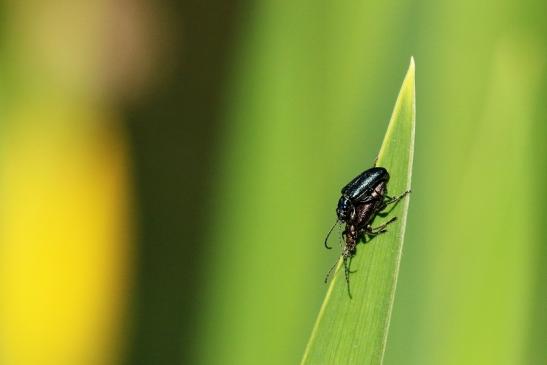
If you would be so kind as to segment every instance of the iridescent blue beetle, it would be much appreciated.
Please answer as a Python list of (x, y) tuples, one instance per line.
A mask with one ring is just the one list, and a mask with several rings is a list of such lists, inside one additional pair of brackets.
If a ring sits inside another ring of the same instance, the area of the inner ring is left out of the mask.
[(382, 167), (374, 167), (365, 171), (356, 177), (345, 186), (341, 191), (342, 196), (340, 197), (336, 211), (339, 222), (346, 222), (353, 219), (355, 215), (355, 205), (367, 203), (376, 198), (372, 194), (379, 184), (386, 185), (390, 177), (386, 169)]
[[(327, 241), (334, 227), (339, 223), (345, 223), (345, 228), (342, 234), (345, 243), (342, 248), (342, 255), (345, 271), (345, 275), (348, 286), (348, 292), (350, 295), (349, 288), (350, 259), (355, 255), (357, 244), (361, 238), (370, 237), (386, 232), (386, 227), (396, 220), (396, 216), (378, 227), (371, 227), (372, 222), (377, 215), (386, 216), (388, 213), (381, 213), (388, 205), (396, 203), (411, 191), (407, 191), (400, 195), (395, 197), (391, 197), (387, 195), (387, 186), (390, 176), (386, 168), (374, 166), (360, 174), (348, 183), (341, 191), (342, 196), (339, 199), (336, 211), (337, 217), (337, 221), (330, 230), (325, 240), (325, 248), (332, 249), (328, 245)], [(327, 282), (329, 276), (336, 264), (328, 272), (324, 282)]]

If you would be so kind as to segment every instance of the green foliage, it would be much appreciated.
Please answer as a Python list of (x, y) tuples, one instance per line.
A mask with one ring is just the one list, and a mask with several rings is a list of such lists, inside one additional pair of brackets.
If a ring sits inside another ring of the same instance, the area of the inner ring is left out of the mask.
[[(480, 104), (472, 123), (465, 127), (456, 116), (445, 113), (434, 136), (440, 140), (434, 141), (425, 156), (428, 170), (421, 173), (428, 178), (413, 182), (420, 188), (420, 203), (413, 199), (412, 210), (421, 212), (418, 230), (408, 229), (407, 248), (413, 245), (413, 255), (406, 255), (401, 272), (401, 291), (397, 297), (392, 331), (386, 357), (386, 364), (516, 364), (534, 364), (542, 362), (526, 360), (531, 354), (546, 359), (539, 345), (529, 353), (525, 346), (529, 339), (527, 320), (533, 301), (532, 287), (536, 245), (540, 242), (535, 235), (536, 225), (533, 211), (537, 208), (531, 176), (536, 176), (534, 157), (530, 148), (533, 132), (533, 110), (543, 67), (536, 45), (521, 37), (503, 39), (496, 45)], [(472, 108), (473, 99), (462, 90), (450, 92), (442, 91), (443, 111), (464, 101)], [(419, 302), (418, 317), (408, 309), (408, 302)], [(479, 83), (472, 77), (460, 72), (460, 82)], [(409, 348), (422, 349), (413, 355), (404, 351)], [(465, 139), (454, 137), (465, 132)]]
[[(365, 245), (359, 245), (357, 254), (352, 261), (352, 270), (357, 271), (350, 276), (353, 299), (348, 298), (343, 270), (338, 270), (329, 287), (303, 358), (302, 364), (381, 364), (385, 348), (400, 262), (409, 201), (406, 197), (390, 213), (389, 217), (398, 216), (398, 221), (390, 227), (387, 233), (380, 235)], [(389, 190), (392, 195), (398, 194), (410, 189), (414, 142), (415, 110), (415, 78), (414, 61), (412, 60), (394, 109), (378, 158), (377, 166), (386, 167), (391, 175)], [(337, 268), (341, 267), (340, 261)]]
[[(340, 186), (355, 174), (355, 168), (367, 169), (385, 132), (385, 124), (400, 84), (400, 73), (412, 53), (419, 64), (419, 123), (409, 221), (385, 357), (384, 365), (491, 364), (536, 364), (545, 359), (543, 307), (546, 290), (544, 255), (546, 231), (543, 226), (545, 198), (537, 198), (546, 182), (545, 121), (546, 52), (545, 1), (488, 0), (478, 6), (475, 0), (455, 2), (311, 2), (257, 2), (243, 24), (227, 92), (226, 124), (221, 124), (218, 165), (210, 182), (213, 188), (205, 241), (210, 251), (204, 260), (195, 341), (199, 364), (294, 364), (300, 360), (324, 295), (322, 280), (336, 253), (323, 251), (321, 242), (333, 219)], [(358, 266), (381, 242), (380, 238), (360, 247), (352, 268), (360, 270), (351, 277), (355, 304), (360, 279), (373, 265)], [(390, 182), (390, 193), (400, 191)]]

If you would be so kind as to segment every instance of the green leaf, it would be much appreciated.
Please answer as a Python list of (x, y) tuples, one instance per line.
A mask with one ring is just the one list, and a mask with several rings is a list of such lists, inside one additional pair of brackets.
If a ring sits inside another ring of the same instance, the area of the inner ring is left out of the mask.
[[(348, 294), (340, 259), (337, 267), (337, 271), (330, 284), (312, 332), (302, 360), (302, 364), (362, 364), (373, 365), (382, 363), (387, 337), (402, 250), (409, 200), (407, 196), (390, 213), (386, 219), (378, 217), (375, 221), (375, 226), (395, 215), (399, 219), (389, 226), (387, 233), (378, 236), (366, 244), (359, 244), (357, 252), (351, 263), (351, 268), (354, 272), (350, 277), (352, 300)], [(415, 71), (413, 58), (410, 65), (398, 97), (378, 158), (377, 165), (384, 167), (390, 172), (391, 179), (388, 186), (390, 195), (397, 195), (410, 189), (414, 142), (415, 116)]]

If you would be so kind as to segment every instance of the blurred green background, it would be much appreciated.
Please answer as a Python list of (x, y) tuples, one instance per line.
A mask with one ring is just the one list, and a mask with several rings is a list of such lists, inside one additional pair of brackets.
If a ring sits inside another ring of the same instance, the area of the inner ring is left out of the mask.
[(0, 7), (0, 363), (10, 365), (217, 364), (298, 364), (326, 289), (322, 279), (337, 255), (324, 250), (322, 241), (333, 220), (340, 187), (371, 164), (378, 150), (411, 54), (416, 59), (417, 113), (415, 165), (407, 234), (384, 364), (543, 364), (547, 358), (545, 185), (547, 181), (547, 87), (547, 3), (541, 0), (356, 2), (352, 1), (197, 1), (101, 0), (93, 2), (60, 0), (2, 1)]

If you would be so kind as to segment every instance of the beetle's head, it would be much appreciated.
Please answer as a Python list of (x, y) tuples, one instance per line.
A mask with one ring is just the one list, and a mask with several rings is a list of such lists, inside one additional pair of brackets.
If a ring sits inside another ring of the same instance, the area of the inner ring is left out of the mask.
[(342, 196), (339, 200), (338, 205), (336, 211), (338, 218), (341, 222), (346, 222), (349, 220), (353, 219), (355, 215), (355, 209), (353, 205), (349, 199), (345, 196)]

